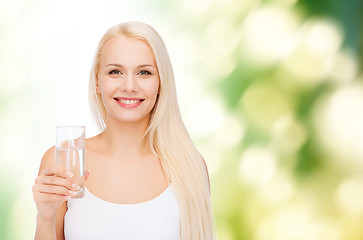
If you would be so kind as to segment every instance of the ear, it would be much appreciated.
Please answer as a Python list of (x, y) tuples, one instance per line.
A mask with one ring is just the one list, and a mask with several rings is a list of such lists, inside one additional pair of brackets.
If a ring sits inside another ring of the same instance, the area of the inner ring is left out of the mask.
[(97, 77), (96, 82), (96, 92), (97, 94), (101, 94), (100, 86), (99, 85), (99, 81)]
[(101, 94), (100, 87), (99, 89), (98, 83), (96, 87), (96, 92), (97, 94)]

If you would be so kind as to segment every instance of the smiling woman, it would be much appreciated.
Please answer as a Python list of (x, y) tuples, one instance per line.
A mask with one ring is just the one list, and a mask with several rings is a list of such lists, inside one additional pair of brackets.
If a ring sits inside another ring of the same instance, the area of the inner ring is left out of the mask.
[(102, 96), (102, 101), (108, 113), (108, 125), (112, 120), (129, 122), (140, 121), (145, 121), (145, 126), (149, 121), (150, 113), (155, 104), (157, 98), (159, 87), (159, 78), (153, 54), (148, 45), (143, 40), (127, 37), (122, 35), (112, 38), (106, 42), (102, 49), (100, 57), (99, 69), (97, 75), (97, 81), (96, 92)]
[(76, 186), (72, 185), (69, 172), (54, 167), (54, 147), (48, 150), (44, 155), (36, 183), (33, 188), (34, 198), (38, 209), (36, 239), (130, 239), (165, 240), (214, 240), (214, 231), (208, 171), (205, 162), (190, 138), (182, 121), (177, 101), (174, 78), (169, 57), (163, 41), (153, 28), (141, 22), (127, 22), (109, 29), (99, 43), (91, 73), (89, 89), (90, 107), (96, 124), (102, 133), (86, 140), (85, 153), (85, 166), (91, 174), (86, 174), (86, 190), (85, 197), (80, 199), (69, 199)]

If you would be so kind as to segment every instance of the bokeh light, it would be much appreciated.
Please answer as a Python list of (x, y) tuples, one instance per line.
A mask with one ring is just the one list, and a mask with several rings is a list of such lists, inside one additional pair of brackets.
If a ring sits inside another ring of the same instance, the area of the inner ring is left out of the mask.
[(326, 149), (335, 155), (338, 155), (343, 162), (347, 167), (351, 166), (363, 170), (363, 164), (362, 160), (363, 156), (363, 130), (362, 126), (363, 118), (363, 87), (362, 83), (353, 83), (341, 87), (331, 94), (326, 101), (323, 107), (316, 109), (317, 115), (318, 115), (316, 121), (317, 129), (320, 136), (322, 145), (326, 147)]
[(363, 1), (259, 0), (187, 0), (87, 1), (1, 0), (0, 6), (0, 239), (32, 239), (34, 234), (36, 209), (32, 199), (31, 189), (43, 152), (54, 144), (54, 126), (64, 124), (85, 125), (87, 138), (99, 133), (92, 124), (87, 101), (87, 89), (90, 66), (97, 42), (107, 28), (120, 22), (132, 20), (144, 21), (155, 27), (164, 39), (174, 67), (178, 97), (183, 118), (190, 134), (207, 163), (211, 180), (212, 200), (218, 240), (361, 240), (363, 236), (363, 107), (363, 79), (362, 64), (363, 56), (362, 23)]
[(296, 30), (298, 26), (298, 16), (291, 9), (277, 5), (269, 4), (271, 5), (263, 5), (250, 12), (242, 26), (242, 55), (250, 61), (252, 61), (254, 65), (258, 65), (267, 66), (276, 62), (281, 56), (291, 36)]
[(242, 179), (241, 181), (246, 181), (256, 185), (257, 186), (263, 186), (267, 184), (274, 177), (276, 170), (276, 160), (272, 153), (266, 149), (259, 147), (254, 147), (252, 146), (246, 150), (241, 158), (239, 172)]
[(347, 179), (344, 179), (340, 184), (336, 192), (336, 201), (338, 206), (343, 213), (350, 215), (361, 216), (363, 213), (363, 181), (362, 177), (358, 177), (352, 176)]
[(333, 63), (333, 56), (336, 54), (340, 47), (342, 42), (342, 33), (338, 26), (333, 22), (326, 19), (309, 19), (301, 28), (300, 32), (297, 32), (295, 38), (288, 51), (285, 53), (286, 55), (283, 61), (283, 67), (304, 85), (309, 85), (316, 84), (325, 79), (325, 78), (332, 69)]

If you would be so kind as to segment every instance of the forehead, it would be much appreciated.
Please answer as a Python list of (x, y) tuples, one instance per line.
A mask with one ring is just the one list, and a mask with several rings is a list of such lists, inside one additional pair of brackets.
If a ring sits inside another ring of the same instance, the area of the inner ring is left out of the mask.
[(150, 47), (145, 41), (135, 38), (128, 37), (121, 35), (122, 36), (113, 37), (107, 41), (104, 45), (102, 50), (100, 62), (104, 64), (113, 63), (117, 63), (125, 65), (130, 64), (155, 64), (154, 56)]

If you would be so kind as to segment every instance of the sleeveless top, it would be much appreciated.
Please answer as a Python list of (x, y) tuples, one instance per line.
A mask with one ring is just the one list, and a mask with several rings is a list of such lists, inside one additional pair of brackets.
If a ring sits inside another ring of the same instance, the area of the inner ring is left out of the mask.
[(180, 213), (172, 184), (170, 184), (165, 191), (155, 198), (145, 202), (134, 204), (120, 204), (108, 202), (97, 197), (90, 192), (85, 187), (85, 194), (84, 198), (76, 199), (70, 199), (67, 203), (68, 210), (65, 215), (64, 222), (64, 232), (66, 240), (101, 240), (99, 239), (111, 240), (180, 240)]

